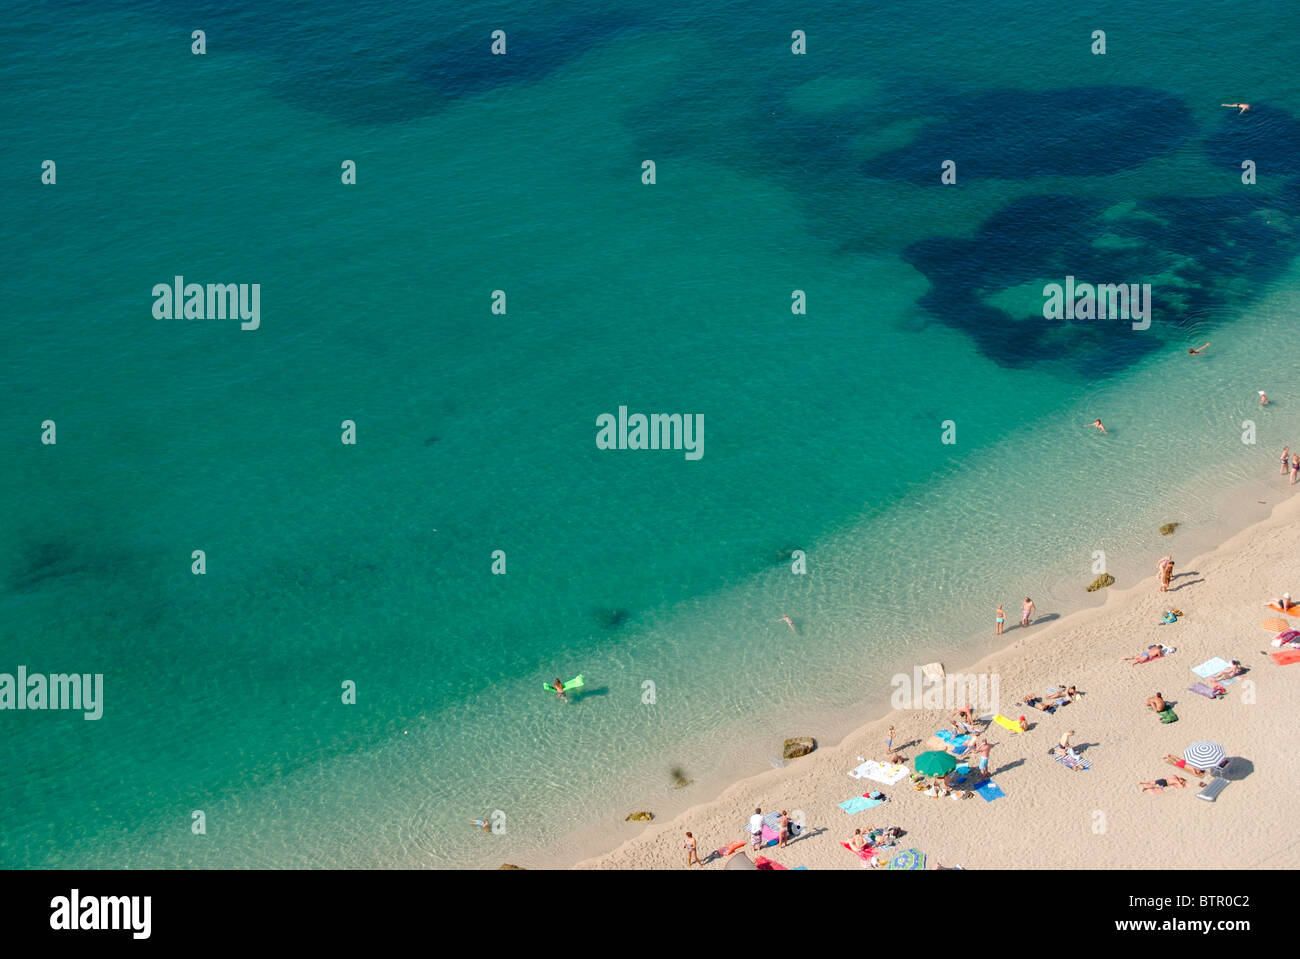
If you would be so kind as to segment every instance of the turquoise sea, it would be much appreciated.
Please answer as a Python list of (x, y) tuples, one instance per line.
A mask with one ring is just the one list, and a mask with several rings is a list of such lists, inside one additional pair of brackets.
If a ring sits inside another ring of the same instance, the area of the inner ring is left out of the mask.
[[(1275, 457), (1300, 441), (1300, 355), (1291, 344), (1300, 287), (1300, 8), (1286, 0), (1223, 4), (842, 3), (825, 12), (783, 3), (132, 3), (4, 5), (0, 14), (0, 185), (5, 273), (0, 392), (0, 672), (103, 673), (105, 715), (0, 710), (0, 865), (8, 867), (484, 867), (571, 862), (633, 835), (632, 808), (668, 815), (767, 765), (787, 734), (834, 737), (875, 715), (892, 674), (933, 658), (968, 659), (989, 646), (994, 606), (1031, 595), (1048, 617), (1101, 600), (1084, 592), (1098, 549), (1122, 585), (1152, 573), (1162, 521), (1182, 521), (1176, 556), (1264, 513), (1280, 496)], [(1152, 284), (1153, 322), (1043, 320), (1042, 287), (1066, 279)], [(596, 448), (596, 417), (619, 410), (703, 415), (705, 455)], [(260, 329), (228, 319), (155, 319), (152, 289), (182, 275), (187, 282), (260, 284)], [(581, 672), (587, 685), (566, 707), (540, 685)], [(487, 837), (466, 821), (495, 813), (505, 830)], [(942, 161), (956, 161), (956, 184), (940, 183)]]

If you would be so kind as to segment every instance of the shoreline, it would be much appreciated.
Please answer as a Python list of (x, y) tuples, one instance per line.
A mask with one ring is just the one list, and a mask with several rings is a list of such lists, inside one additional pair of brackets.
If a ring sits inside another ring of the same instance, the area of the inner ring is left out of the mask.
[[(1176, 567), (1174, 589), (1163, 595), (1156, 591), (1154, 574), (1123, 589), (1108, 588), (1102, 605), (1076, 609), (1032, 631), (972, 660), (944, 661), (947, 673), (995, 674), (1002, 678), (999, 707), (1005, 713), (1014, 708), (1016, 716), (1025, 710), (1010, 705), (1023, 694), (1057, 682), (1078, 683), (1084, 695), (1079, 702), (1063, 709), (1064, 717), (1039, 714), (1029, 717), (1036, 722), (1028, 734), (1007, 740), (995, 725), (988, 736), (995, 746), (1023, 746), (1031, 741), (1045, 750), (1056, 740), (1038, 732), (1045, 728), (1050, 736), (1062, 722), (1087, 726), (1091, 705), (1114, 698), (1103, 694), (1106, 673), (1116, 680), (1111, 689), (1144, 682), (1164, 682), (1168, 698), (1187, 710), (1189, 717), (1165, 729), (1177, 744), (1199, 738), (1214, 738), (1214, 728), (1194, 730), (1189, 720), (1194, 713), (1220, 718), (1228, 702), (1188, 703), (1194, 697), (1184, 689), (1194, 678), (1187, 670), (1213, 655), (1243, 659), (1251, 669), (1248, 680), (1268, 678), (1272, 685), (1300, 688), (1300, 670), (1293, 677), (1256, 651), (1267, 648), (1271, 636), (1257, 625), (1263, 615), (1259, 606), (1265, 596), (1295, 587), (1283, 582), (1271, 587), (1230, 588), (1226, 582), (1215, 592), (1239, 593), (1239, 599), (1227, 603), (1236, 621), (1249, 614), (1253, 620), (1222, 629), (1215, 624), (1225, 614), (1223, 598), (1209, 602), (1212, 585), (1200, 575), (1207, 566), (1220, 571), (1240, 566), (1243, 561), (1259, 561), (1262, 553), (1278, 554), (1276, 563), (1258, 563), (1245, 573), (1236, 569), (1237, 578), (1274, 582), (1287, 574), (1288, 568), (1280, 563), (1281, 557), (1300, 547), (1300, 501), (1284, 492), (1285, 499), (1272, 505), (1268, 515), (1237, 529), (1230, 527), (1225, 538)], [(903, 784), (891, 787), (847, 778), (846, 771), (857, 764), (857, 757), (881, 759), (886, 728), (892, 723), (897, 727), (896, 744), (915, 744), (900, 748), (904, 755), (913, 759), (930, 731), (946, 725), (947, 710), (891, 709), (855, 727), (831, 745), (819, 742), (818, 749), (807, 757), (789, 761), (786, 766), (735, 779), (710, 798), (692, 805), (672, 817), (642, 827), (638, 834), (595, 856), (571, 857), (563, 864), (569, 868), (681, 868), (680, 843), (682, 832), (693, 827), (703, 855), (723, 842), (714, 842), (715, 830), (721, 827), (727, 840), (737, 838), (739, 825), (755, 803), (766, 809), (801, 805), (794, 798), (772, 801), (771, 795), (806, 795), (814, 779), (824, 787), (834, 784), (836, 800), (824, 796), (821, 802), (804, 802), (811, 833), (779, 852), (764, 850), (766, 854), (792, 865), (802, 865), (796, 852), (811, 855), (816, 862), (807, 862), (809, 868), (857, 868), (855, 859), (824, 837), (814, 842), (824, 828), (838, 839), (865, 824), (898, 824), (912, 832), (906, 821), (912, 810), (930, 814), (961, 811), (969, 819), (969, 809), (987, 805), (975, 796), (958, 803), (929, 801)], [(1161, 665), (1175, 665), (1173, 672), (1152, 665), (1152, 673), (1115, 662), (1122, 655), (1131, 655), (1151, 641), (1187, 647)], [(883, 816), (879, 822), (867, 815), (850, 816), (833, 807), (837, 802), (869, 787), (882, 789), (892, 800), (880, 809)], [(1028, 792), (1015, 770), (1019, 764), (1006, 769), (1011, 754), (995, 748), (990, 766), (995, 779), (1006, 778), (1007, 791)], [(1166, 632), (1157, 629), (1158, 606), (1180, 608), (1191, 615)], [(1268, 748), (1254, 736), (1225, 744), (1230, 755), (1257, 755)], [(1142, 780), (1178, 772), (1159, 762), (1159, 754), (1140, 762)], [(1108, 629), (1119, 634), (1106, 643), (1084, 648), (1079, 641), (1085, 629)], [(931, 862), (953, 860), (942, 848), (930, 848)], [(1264, 799), (1253, 783), (1236, 791), (1235, 800), (1249, 789), (1261, 803)], [(1035, 759), (1036, 775), (1041, 778), (1051, 771)], [(1238, 500), (1241, 488), (1225, 493), (1224, 502)], [(1284, 767), (1285, 759), (1270, 764), (1274, 776)], [(1252, 478), (1245, 487), (1264, 488), (1264, 481)], [(1141, 621), (1152, 627), (1138, 632), (1128, 629)], [(969, 868), (1009, 863), (981, 863), (971, 858)], [(1170, 551), (1177, 552), (1177, 534), (1169, 540)], [(1025, 675), (1033, 665), (1043, 668), (1034, 676)], [(1221, 650), (1202, 653), (1204, 647), (1216, 644)], [(1215, 807), (1197, 801), (1190, 811), (1195, 814), (1198, 806)], [(1203, 627), (1194, 635), (1188, 628), (1198, 623)], [(1284, 714), (1272, 718), (1284, 728)], [(1282, 542), (1295, 540), (1292, 549), (1283, 548)], [(1184, 744), (1164, 750), (1178, 754)], [(1079, 682), (1082, 672), (1095, 678)], [(1008, 617), (1014, 621), (1016, 610), (1008, 608)], [(1228, 698), (1231, 702), (1239, 693), (1235, 687)], [(1139, 723), (1136, 714), (1127, 718), (1130, 723)], [(906, 837), (899, 848), (907, 848), (910, 841)], [(1098, 775), (1092, 782), (1114, 777)], [(1140, 799), (1170, 798), (1138, 795)], [(1208, 627), (1216, 635), (1202, 635)], [(844, 856), (837, 863), (836, 850)], [(1188, 868), (1204, 863), (1188, 862)], [(1103, 746), (1096, 744), (1098, 756)]]

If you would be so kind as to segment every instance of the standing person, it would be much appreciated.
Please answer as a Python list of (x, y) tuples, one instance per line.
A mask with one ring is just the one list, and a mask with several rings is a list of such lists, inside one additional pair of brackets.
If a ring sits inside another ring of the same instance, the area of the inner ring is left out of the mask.
[(779, 834), (778, 848), (784, 848), (787, 843), (789, 832), (789, 818), (786, 810), (782, 810), (778, 822), (778, 836)]
[(754, 814), (749, 821), (749, 830), (751, 833), (751, 847), (757, 853), (762, 847), (762, 839), (763, 819), (761, 808), (756, 808)]
[(1170, 559), (1164, 566), (1161, 575), (1161, 579), (1160, 592), (1167, 592), (1169, 588), (1172, 576), (1174, 565), (1173, 559)]
[(1300, 473), (1300, 454), (1292, 454), (1292, 457), (1290, 471), (1290, 485), (1295, 485), (1297, 474)]
[(1036, 606), (1030, 598), (1026, 597), (1022, 606), (1021, 627), (1027, 627), (1030, 623), (1031, 617), (1036, 614)]
[(687, 850), (687, 864), (688, 870), (691, 864), (699, 864), (703, 869), (703, 862), (698, 858), (697, 842), (690, 831), (686, 831), (685, 836), (684, 848)]
[(1290, 464), (1289, 455), (1290, 451), (1289, 446), (1283, 448), (1281, 456), (1281, 463), (1280, 474), (1284, 475), (1290, 470)]
[(991, 746), (981, 735), (977, 740), (976, 753), (979, 757), (978, 762), (978, 771), (982, 777), (988, 777), (989, 758)]
[(1002, 636), (1006, 615), (1003, 606), (1000, 602), (995, 613), (995, 636)]
[(892, 760), (894, 753), (892, 745), (895, 734), (895, 727), (892, 725), (888, 728), (886, 744), (886, 756)]

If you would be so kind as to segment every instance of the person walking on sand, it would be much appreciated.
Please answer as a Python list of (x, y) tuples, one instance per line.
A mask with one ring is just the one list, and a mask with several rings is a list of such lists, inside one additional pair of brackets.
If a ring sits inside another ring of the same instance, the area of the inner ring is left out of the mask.
[(999, 602), (995, 615), (995, 636), (1001, 636), (1003, 632), (1006, 615), (1003, 605)]
[(1026, 597), (1022, 606), (1022, 611), (1021, 624), (1022, 628), (1029, 626), (1031, 619), (1036, 613), (1036, 606), (1030, 598)]
[(1283, 450), (1281, 456), (1281, 461), (1280, 474), (1284, 475), (1290, 470), (1290, 449), (1287, 445)]
[(1104, 434), (1107, 432), (1101, 420), (1098, 419), (1093, 422), (1087, 425), (1097, 428), (1100, 432)]
[(687, 865), (688, 869), (693, 864), (699, 864), (702, 869), (704, 865), (698, 856), (697, 842), (690, 831), (686, 831), (684, 846), (687, 852)]

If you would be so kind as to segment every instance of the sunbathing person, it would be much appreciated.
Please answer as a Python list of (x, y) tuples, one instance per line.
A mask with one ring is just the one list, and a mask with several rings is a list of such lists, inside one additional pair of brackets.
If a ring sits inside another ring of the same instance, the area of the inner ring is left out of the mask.
[(1063, 686), (1059, 684), (1045, 694), (1045, 698), (1053, 702), (1058, 699), (1065, 698), (1072, 702), (1076, 701), (1079, 694), (1075, 685)]
[(1175, 776), (1173, 780), (1159, 779), (1152, 781), (1138, 783), (1139, 792), (1159, 792), (1169, 788), (1183, 788), (1187, 786), (1187, 781), (1181, 777)]
[(1053, 712), (1055, 707), (1041, 697), (1034, 695), (1030, 695), (1017, 702), (1017, 705), (1021, 705), (1034, 708), (1046, 712)]
[(848, 844), (853, 852), (860, 854), (868, 844), (867, 837), (863, 835), (861, 829), (856, 829), (854, 834), (848, 839)]
[(1190, 772), (1199, 777), (1205, 776), (1204, 771), (1188, 765), (1185, 759), (1176, 756), (1171, 753), (1163, 757), (1164, 761), (1176, 767)]
[(1154, 695), (1148, 698), (1145, 702), (1146, 707), (1158, 713), (1164, 712), (1168, 708), (1166, 703), (1163, 699), (1161, 693), (1157, 691)]
[(1212, 684), (1241, 675), (1246, 671), (1239, 661), (1233, 659), (1229, 667), (1203, 680), (1208, 684)]
[(1151, 644), (1144, 653), (1137, 656), (1125, 657), (1120, 661), (1126, 661), (1134, 665), (1148, 662), (1156, 658), (1160, 658), (1164, 656), (1164, 647), (1160, 644)]

